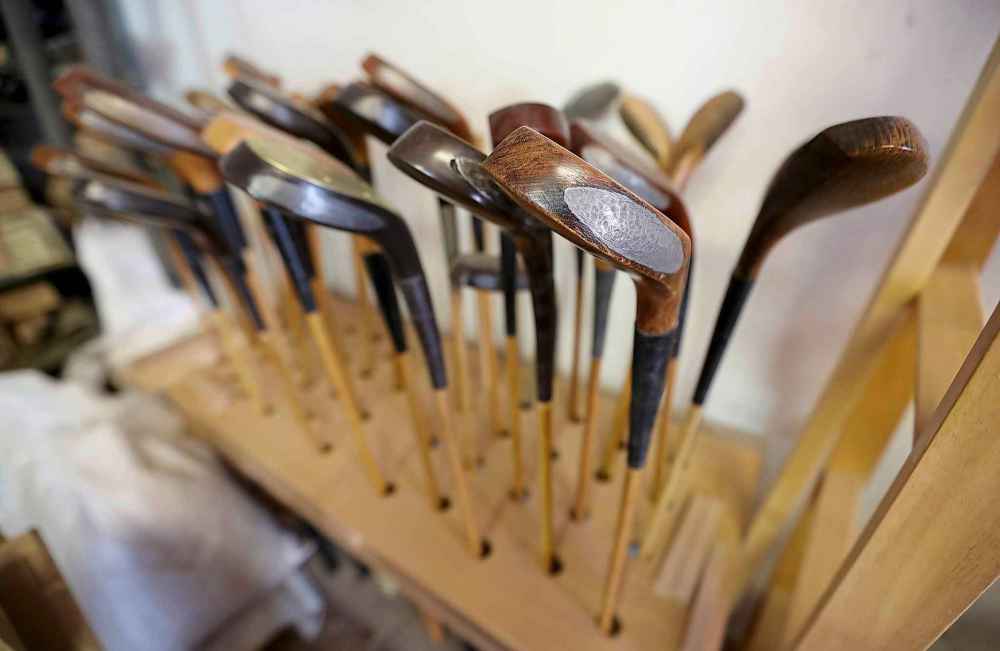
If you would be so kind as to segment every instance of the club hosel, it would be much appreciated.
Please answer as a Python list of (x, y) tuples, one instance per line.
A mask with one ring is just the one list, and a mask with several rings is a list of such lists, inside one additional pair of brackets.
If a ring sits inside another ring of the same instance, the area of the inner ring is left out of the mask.
[(289, 223), (286, 217), (278, 211), (272, 208), (265, 208), (263, 212), (268, 231), (276, 244), (285, 267), (291, 278), (293, 288), (304, 312), (309, 313), (315, 312), (317, 308), (315, 296), (309, 282), (309, 277), (302, 258), (300, 248), (296, 242)]
[(543, 403), (552, 400), (558, 316), (554, 278), (552, 264), (553, 259), (551, 231), (529, 237), (519, 236), (516, 241), (525, 264), (530, 290), (535, 328), (536, 350), (536, 379), (538, 400)]
[(427, 362), (432, 386), (436, 391), (447, 387), (447, 377), (442, 344), (434, 312), (432, 300), (425, 277), (421, 275), (400, 277), (398, 283), (405, 300)]
[(692, 402), (698, 406), (703, 405), (706, 399), (715, 375), (745, 303), (753, 287), (754, 281), (753, 277), (744, 276), (738, 271), (732, 275), (723, 301), (717, 316), (708, 350), (704, 359)]
[(399, 304), (396, 296), (389, 262), (385, 254), (378, 252), (368, 252), (363, 255), (363, 260), (369, 278), (374, 289), (380, 312), (387, 330), (390, 334), (395, 352), (401, 354), (407, 351), (405, 328)]
[(592, 349), (592, 358), (602, 358), (605, 345), (611, 298), (617, 271), (613, 267), (595, 262)]
[(627, 460), (629, 468), (638, 469), (643, 467), (649, 448), (652, 431), (664, 390), (666, 378), (666, 369), (677, 333), (676, 327), (663, 334), (646, 334), (636, 328), (634, 336), (632, 364), (631, 397), (629, 409), (629, 430)]
[(173, 236), (183, 256), (195, 279), (213, 310), (219, 308), (219, 302), (216, 293), (209, 280), (201, 258), (201, 254), (189, 233), (179, 230), (173, 230)]
[(681, 300), (680, 310), (678, 318), (677, 335), (675, 338), (674, 348), (670, 355), (675, 359), (678, 358), (684, 333), (692, 291), (694, 261), (693, 252), (688, 267), (687, 278), (684, 287), (684, 293)]
[(459, 254), (456, 210), (454, 205), (438, 197), (438, 202), (439, 214), (446, 258), (449, 268), (452, 267)]

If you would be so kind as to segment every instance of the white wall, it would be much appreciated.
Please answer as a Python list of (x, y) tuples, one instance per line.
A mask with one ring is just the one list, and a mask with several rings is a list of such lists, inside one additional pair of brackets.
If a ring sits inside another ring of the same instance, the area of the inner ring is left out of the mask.
[[(359, 60), (371, 50), (401, 65), (464, 108), (475, 129), (485, 135), (487, 113), (514, 101), (537, 100), (559, 105), (583, 84), (611, 77), (655, 102), (677, 132), (698, 104), (720, 89), (735, 88), (748, 99), (745, 113), (698, 170), (685, 196), (697, 233), (696, 286), (682, 360), (678, 404), (689, 397), (727, 278), (773, 171), (790, 149), (829, 124), (870, 115), (897, 114), (913, 119), (925, 135), (936, 161), (1000, 27), (1000, 3), (987, 0), (921, 0), (634, 2), (507, 0), (503, 3), (375, 0), (349, 2), (236, 0), (222, 2), (123, 0), (128, 22), (156, 94), (176, 100), (192, 85), (222, 93), (226, 84), (219, 65), (225, 52), (237, 52), (282, 75), (289, 89), (310, 93), (331, 81), (343, 82), (360, 76)], [(787, 440), (796, 435), (924, 189), (923, 184), (896, 197), (804, 229), (785, 240), (768, 260), (725, 359), (710, 400), (708, 416)], [(447, 325), (446, 283), (433, 198), (384, 161), (384, 148), (374, 144), (376, 184), (415, 229), (425, 266), (432, 277), (439, 320)], [(628, 365), (635, 294), (624, 276), (618, 283), (603, 380), (616, 387)], [(571, 249), (561, 241), (556, 254), (563, 313), (559, 359), (568, 368), (573, 265)], [(1000, 265), (995, 254), (983, 303), (991, 311), (1000, 293)], [(345, 261), (333, 270), (343, 286), (350, 287), (350, 271)], [(522, 332), (530, 332), (530, 307), (524, 302)], [(342, 237), (330, 236), (329, 247), (343, 247)], [(521, 345), (530, 351), (530, 334)]]

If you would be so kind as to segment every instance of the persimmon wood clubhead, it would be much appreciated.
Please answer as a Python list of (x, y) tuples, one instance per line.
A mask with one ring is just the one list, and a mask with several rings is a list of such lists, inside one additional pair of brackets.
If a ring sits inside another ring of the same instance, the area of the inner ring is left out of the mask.
[[(347, 398), (345, 403), (352, 421), (359, 451), (366, 465), (375, 465), (374, 456), (367, 445), (355, 389), (329, 336), (329, 327), (317, 302), (318, 289), (325, 294), (325, 288), (316, 282), (315, 273), (311, 283), (305, 262), (308, 258), (302, 255), (303, 246), (294, 242), (294, 229), (317, 226), (298, 220), (289, 221), (277, 208), (265, 205), (263, 212), (292, 278), (308, 323), (331, 382)], [(221, 114), (206, 127), (202, 134), (205, 142), (221, 155), (227, 154), (249, 138), (269, 143), (272, 148), (294, 150), (305, 156), (315, 156), (320, 160), (326, 160), (316, 147), (255, 121), (230, 114)], [(398, 365), (406, 377), (410, 371), (410, 362), (401, 311), (396, 300), (388, 260), (379, 252), (365, 257), (396, 353)], [(407, 398), (425, 476), (428, 496), (433, 509), (445, 508), (450, 502), (441, 494), (429, 454), (429, 440), (413, 383), (406, 381)], [(382, 296), (383, 291), (392, 296)]]
[[(320, 111), (276, 89), (244, 79), (235, 79), (228, 89), (229, 95), (239, 106), (270, 126), (317, 145), (332, 156), (354, 170), (367, 180), (371, 177), (366, 161), (367, 156), (358, 156), (356, 148), (349, 135), (323, 117)], [(392, 316), (400, 311), (390, 277), (383, 272), (390, 267), (385, 260), (374, 260), (383, 253), (369, 247), (363, 252), (364, 244), (354, 241), (355, 252), (363, 261), (369, 280), (374, 287), (382, 318), (394, 342), (406, 342), (402, 322)], [(356, 288), (359, 299), (366, 309), (367, 290), (362, 279)], [(397, 356), (397, 372), (404, 376), (407, 372), (404, 366), (409, 363), (406, 358)], [(373, 328), (369, 328), (361, 337), (369, 349), (374, 338)], [(366, 349), (363, 359), (373, 364), (374, 352)]]
[(271, 86), (278, 89), (281, 85), (281, 80), (279, 76), (259, 68), (250, 61), (244, 58), (234, 54), (228, 54), (223, 61), (223, 72), (232, 79), (241, 78), (251, 79), (259, 83)]
[(487, 543), (481, 538), (458, 449), (452, 432), (447, 401), (447, 379), (442, 346), (428, 286), (413, 238), (405, 222), (382, 201), (367, 184), (336, 160), (321, 155), (309, 156), (296, 149), (275, 147), (272, 142), (250, 138), (222, 158), (222, 169), (226, 179), (250, 193), (256, 199), (295, 217), (333, 228), (361, 234), (377, 242), (387, 254), (417, 331), (427, 362), (442, 429), (441, 438), (446, 445), (465, 528), (470, 553), (478, 557), (488, 551)]
[(657, 556), (663, 538), (669, 535), (683, 501), (687, 475), (705, 400), (743, 307), (766, 256), (779, 240), (797, 227), (887, 197), (916, 183), (927, 171), (927, 154), (925, 141), (915, 126), (903, 117), (875, 117), (848, 122), (829, 127), (791, 153), (773, 177), (731, 279), (720, 309), (691, 403), (687, 412), (677, 454), (666, 485), (656, 505), (652, 521), (643, 541), (642, 554), (648, 558)]
[[(614, 82), (604, 81), (585, 87), (576, 93), (562, 108), (567, 120), (584, 119), (600, 120), (621, 102), (622, 94), (620, 86)], [(568, 403), (568, 414), (571, 421), (578, 422), (582, 419), (579, 407), (579, 375), (580, 347), (582, 334), (584, 273), (585, 263), (584, 252), (580, 249), (576, 249), (576, 287), (575, 291), (572, 354)]]
[(629, 273), (635, 280), (637, 292), (628, 464), (616, 534), (599, 620), (601, 630), (612, 633), (636, 503), (639, 472), (644, 464), (653, 424), (663, 389), (665, 364), (672, 348), (691, 245), (683, 231), (653, 207), (581, 159), (530, 128), (522, 127), (514, 131), (495, 148), (482, 167), (517, 203), (575, 245)]
[[(665, 214), (692, 239), (692, 232), (686, 209), (682, 201), (672, 190), (672, 185), (663, 172), (630, 153), (627, 149), (586, 121), (576, 119), (571, 126), (571, 136), (574, 153), (618, 182)], [(581, 453), (574, 513), (577, 518), (585, 517), (588, 508), (587, 497), (589, 482), (589, 457), (591, 442), (597, 420), (599, 377), (609, 310), (616, 270), (608, 263), (597, 259), (595, 266), (594, 315), (592, 353), (587, 396), (584, 438)], [(598, 473), (599, 477), (610, 477), (610, 467), (618, 448), (617, 422), (605, 447), (604, 459)], [(658, 445), (653, 456), (654, 468), (658, 468), (662, 452)], [(680, 325), (671, 355), (671, 362), (677, 358)], [(683, 323), (686, 301), (682, 300), (679, 324)], [(670, 399), (670, 382), (667, 381), (666, 399)], [(621, 400), (629, 393), (628, 388), (623, 388)], [(689, 289), (686, 282), (685, 299)]]
[[(341, 114), (369, 134), (390, 146), (411, 127), (426, 116), (404, 104), (389, 94), (364, 82), (354, 82), (342, 90), (330, 105), (330, 111)], [(498, 364), (492, 340), (493, 327), (489, 294), (477, 290), (479, 330), (480, 368), (482, 383), (487, 389), (490, 419), (495, 430), (500, 431)], [(458, 398), (457, 410), (463, 418), (468, 412), (470, 406), (464, 338), (460, 334), (464, 332), (463, 313), (459, 285), (452, 284), (452, 324)], [(454, 207), (439, 196), (439, 211), (448, 267), (453, 267), (459, 257), (457, 224)], [(483, 252), (481, 223), (473, 216), (473, 231), (477, 251)]]
[(667, 169), (674, 145), (670, 130), (665, 120), (651, 103), (643, 98), (633, 95), (626, 95), (619, 108), (619, 113), (624, 123), (630, 132), (653, 158), (660, 168)]
[[(237, 270), (238, 262), (227, 249), (227, 245), (218, 230), (211, 227), (203, 215), (184, 198), (147, 187), (96, 175), (83, 174), (75, 177), (77, 183), (73, 193), (79, 202), (94, 212), (164, 228), (172, 232), (193, 274), (211, 306), (211, 316), (223, 345), (235, 368), (247, 393), (263, 413), (267, 407), (252, 369), (252, 362), (244, 353), (244, 347), (236, 343), (231, 322), (224, 316), (203, 264), (203, 252), (224, 280), (236, 305), (241, 306), (258, 332), (264, 325), (252, 295)], [(303, 431), (312, 434), (307, 426)]]
[(676, 142), (668, 162), (664, 169), (672, 178), (677, 187), (683, 189), (692, 171), (717, 141), (729, 128), (743, 110), (745, 103), (742, 97), (734, 91), (726, 91), (709, 99), (693, 114)]
[(442, 125), (460, 137), (468, 141), (475, 140), (464, 116), (450, 103), (440, 95), (433, 91), (399, 68), (371, 52), (362, 62), (362, 67), (368, 75), (372, 84), (412, 108), (428, 116), (432, 120)]
[[(389, 151), (389, 159), (402, 171), (447, 199), (461, 205), (504, 230), (521, 253), (527, 273), (536, 324), (537, 386), (544, 439), (549, 443), (541, 445), (543, 470), (551, 461), (551, 414), (557, 310), (552, 272), (551, 232), (511, 203), (479, 168), (486, 155), (436, 125), (421, 121), (398, 140)], [(522, 103), (490, 115), (491, 127), (498, 133), (507, 131), (510, 125), (523, 120), (546, 126), (557, 137), (567, 137), (568, 127), (559, 111), (544, 105)], [(547, 516), (543, 529), (543, 565), (548, 570), (556, 564), (552, 539), (551, 518)], [(515, 449), (513, 494), (518, 497), (523, 489), (521, 484), (520, 431), (512, 426), (513, 445)], [(551, 490), (544, 489), (546, 502), (551, 504)]]

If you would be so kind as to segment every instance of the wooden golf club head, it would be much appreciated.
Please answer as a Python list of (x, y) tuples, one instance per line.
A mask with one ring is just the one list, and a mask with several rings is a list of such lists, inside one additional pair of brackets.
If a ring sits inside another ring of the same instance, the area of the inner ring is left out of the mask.
[(225, 57), (222, 65), (224, 73), (231, 79), (246, 78), (276, 88), (280, 87), (281, 83), (280, 77), (261, 69), (248, 60), (235, 54), (230, 54)]
[(676, 143), (669, 160), (669, 173), (675, 173), (679, 164), (687, 157), (692, 155), (699, 159), (705, 155), (732, 124), (743, 110), (745, 103), (741, 95), (733, 91), (726, 91), (709, 99), (692, 115)]
[(570, 147), (570, 136), (569, 123), (563, 112), (545, 103), (524, 102), (509, 105), (492, 112), (488, 117), (492, 142), (495, 146), (514, 130), (523, 126), (527, 126), (560, 145), (566, 147)]
[(497, 146), (483, 164), (483, 168), (514, 201), (578, 247), (641, 279), (642, 287), (652, 288), (659, 299), (638, 307), (636, 327), (647, 334), (665, 333), (676, 325), (677, 310), (690, 251), (690, 240), (680, 227), (645, 201), (585, 161), (530, 128), (522, 127), (515, 130)]
[(425, 117), (390, 95), (365, 82), (352, 82), (338, 93), (331, 101), (325, 104), (333, 112), (341, 114), (356, 123), (360, 129), (376, 138), (385, 144), (390, 145), (411, 127)]
[(782, 164), (772, 179), (753, 227), (745, 245), (734, 274), (749, 281), (755, 278), (767, 253), (781, 237), (803, 224), (884, 198), (911, 186), (925, 175), (928, 164), (926, 141), (910, 120), (899, 117), (874, 117), (847, 122), (829, 127), (795, 150)]
[(633, 95), (626, 95), (623, 99), (619, 108), (619, 113), (625, 125), (629, 131), (652, 157), (661, 168), (665, 170), (669, 163), (674, 146), (673, 139), (666, 121), (652, 104), (643, 98)]
[(691, 237), (691, 226), (684, 203), (674, 191), (672, 182), (663, 172), (632, 153), (624, 146), (585, 120), (575, 120), (571, 125), (571, 139), (573, 152), (651, 204), (659, 211), (667, 215)]
[(317, 109), (288, 95), (277, 89), (245, 78), (238, 78), (231, 83), (227, 91), (229, 95), (238, 106), (271, 126), (318, 145), (337, 159), (357, 170), (359, 164), (350, 137), (334, 125), (328, 122)]
[[(454, 285), (490, 291), (498, 291), (502, 289), (501, 267), (499, 256), (481, 253), (472, 253), (460, 256), (456, 259), (451, 269), (451, 275)], [(528, 288), (528, 279), (523, 267), (519, 264), (516, 277), (516, 289), (521, 290)]]
[(567, 120), (584, 119), (599, 120), (616, 108), (622, 97), (621, 87), (614, 81), (601, 81), (585, 87), (576, 92), (564, 105), (563, 110)]
[(362, 67), (368, 75), (372, 84), (412, 108), (425, 114), (463, 139), (472, 140), (472, 135), (466, 119), (457, 109), (440, 95), (425, 86), (399, 68), (371, 52), (362, 62)]
[(168, 146), (153, 140), (129, 128), (108, 119), (94, 111), (86, 108), (77, 102), (65, 101), (63, 105), (63, 113), (69, 121), (82, 130), (95, 134), (100, 138), (125, 148), (160, 157), (169, 155), (172, 151)]
[(221, 167), (225, 179), (244, 190), (255, 199), (286, 214), (332, 228), (361, 234), (377, 242), (389, 258), (408, 306), (423, 347), (435, 390), (447, 385), (443, 352), (429, 291), (413, 237), (405, 223), (364, 181), (343, 164), (324, 154), (285, 146), (273, 140), (249, 138), (222, 158)]
[(216, 114), (222, 111), (233, 110), (232, 106), (220, 98), (207, 91), (200, 89), (191, 89), (185, 92), (185, 99), (189, 104), (200, 112), (202, 120), (206, 121)]
[(67, 178), (89, 178), (99, 174), (129, 181), (150, 187), (158, 187), (156, 181), (149, 177), (141, 175), (132, 170), (88, 157), (79, 152), (48, 145), (37, 145), (31, 151), (31, 162), (38, 169), (52, 176), (57, 176)]

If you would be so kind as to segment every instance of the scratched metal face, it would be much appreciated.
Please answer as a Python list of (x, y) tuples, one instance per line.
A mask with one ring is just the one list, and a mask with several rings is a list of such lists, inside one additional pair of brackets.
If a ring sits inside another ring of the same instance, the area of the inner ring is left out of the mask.
[(668, 208), (670, 199), (642, 176), (623, 164), (605, 148), (594, 145), (587, 145), (581, 150), (582, 158), (607, 174), (636, 194), (648, 202), (662, 209)]
[(589, 187), (570, 187), (564, 190), (564, 201), (570, 210), (595, 239), (614, 252), (657, 273), (672, 274), (680, 269), (684, 260), (684, 253), (681, 241), (653, 212), (623, 195), (603, 188)]

